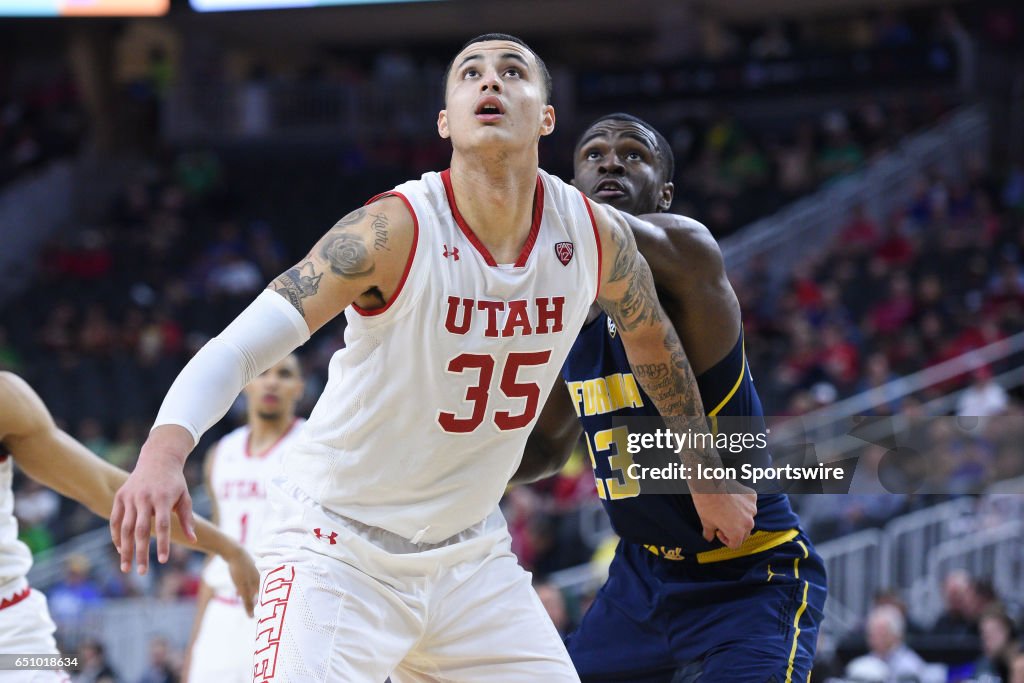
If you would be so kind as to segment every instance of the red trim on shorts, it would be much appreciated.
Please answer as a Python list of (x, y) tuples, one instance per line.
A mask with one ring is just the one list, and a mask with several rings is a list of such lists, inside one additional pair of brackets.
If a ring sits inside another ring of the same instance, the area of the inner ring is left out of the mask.
[(603, 256), (600, 236), (590, 201), (581, 191), (580, 194), (584, 201), (585, 206), (590, 217), (596, 240), (597, 252), (597, 288), (595, 296), (595, 302), (599, 299), (602, 277), (602, 260)]
[(411, 269), (416, 252), (419, 234), (418, 219), (416, 213), (407, 197), (401, 193), (392, 190), (377, 195), (370, 199), (364, 206), (368, 205), (382, 198), (390, 196), (398, 197), (406, 206), (413, 219), (414, 225), (414, 232), (413, 241), (409, 256), (400, 280), (397, 287), (390, 300), (382, 308), (370, 310), (364, 309), (353, 302), (352, 308), (361, 316), (370, 317), (383, 314), (395, 303), (402, 291)]
[(298, 422), (298, 417), (294, 417), (289, 426), (271, 445), (266, 448), (259, 454), (253, 455), (251, 451), (251, 444), (252, 432), (251, 427), (245, 442), (245, 449), (244, 458), (250, 458), (263, 459), (279, 445), (293, 430)]
[(6, 609), (19, 603), (28, 598), (31, 593), (31, 586), (25, 586), (25, 588), (12, 594), (11, 596), (3, 598), (0, 602), (0, 610)]
[[(498, 264), (484, 244), (479, 240), (458, 209), (451, 182), (451, 170), (447, 169), (440, 174), (453, 218), (465, 236), (481, 255), (488, 266), (497, 268)], [(517, 267), (524, 267), (532, 251), (538, 236), (544, 209), (544, 186), (538, 173), (536, 185), (531, 228), (520, 254), (513, 265)]]
[(213, 596), (211, 600), (225, 604), (232, 605), (242, 605), (242, 600), (237, 597), (233, 598), (229, 598), (221, 596)]

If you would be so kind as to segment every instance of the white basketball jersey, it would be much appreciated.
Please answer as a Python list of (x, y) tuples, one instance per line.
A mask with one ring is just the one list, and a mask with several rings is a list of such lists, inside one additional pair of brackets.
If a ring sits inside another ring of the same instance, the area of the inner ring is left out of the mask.
[[(255, 544), (257, 533), (262, 525), (265, 509), (266, 483), (279, 469), (283, 453), (296, 439), (304, 420), (296, 418), (288, 430), (277, 442), (261, 453), (251, 453), (249, 445), (251, 430), (248, 425), (237, 428), (222, 438), (217, 444), (210, 474), (210, 494), (216, 501), (219, 527), (224, 533), (251, 552)], [(225, 560), (214, 555), (203, 574), (203, 580), (219, 594), (226, 597), (236, 595)]]
[(516, 263), (498, 266), (458, 212), (448, 172), (426, 174), (389, 192), (404, 199), (417, 225), (412, 257), (396, 293), (387, 307), (369, 312), (352, 305), (347, 310), (346, 346), (332, 357), (327, 384), (297, 445), (285, 455), (285, 475), (328, 510), (420, 543), (437, 543), (478, 522), (494, 510), (521, 458), (527, 437), (596, 296), (600, 274), (600, 245), (590, 206), (579, 191), (543, 171), (539, 173), (531, 232)]
[(0, 444), (0, 587), (14, 579), (23, 579), (31, 567), (32, 559), (31, 552), (25, 544), (18, 539), (18, 524), (14, 514), (14, 497), (12, 488), (13, 470), (13, 458), (4, 452)]

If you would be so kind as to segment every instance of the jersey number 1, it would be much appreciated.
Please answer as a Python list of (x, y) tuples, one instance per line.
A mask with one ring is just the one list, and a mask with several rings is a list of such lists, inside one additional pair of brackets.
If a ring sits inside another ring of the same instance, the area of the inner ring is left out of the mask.
[[(447, 367), (448, 372), (460, 374), (472, 369), (478, 371), (478, 382), (467, 387), (465, 401), (473, 403), (472, 414), (468, 417), (459, 417), (451, 412), (441, 411), (436, 420), (447, 433), (470, 433), (483, 423), (486, 415), (491, 381), (496, 366), (492, 355), (463, 353), (451, 360)], [(514, 352), (509, 354), (501, 374), (500, 389), (506, 397), (514, 399), (526, 399), (526, 406), (522, 413), (514, 415), (509, 411), (498, 410), (494, 412), (493, 421), (499, 430), (505, 431), (523, 428), (531, 422), (537, 412), (540, 396), (540, 385), (535, 382), (518, 383), (517, 377), (520, 367), (543, 365), (550, 359), (551, 350), (535, 352)]]

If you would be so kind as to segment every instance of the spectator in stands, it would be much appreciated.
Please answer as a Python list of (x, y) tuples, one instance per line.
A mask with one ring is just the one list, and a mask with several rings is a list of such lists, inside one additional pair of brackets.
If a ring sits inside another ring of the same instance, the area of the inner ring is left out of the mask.
[(48, 594), (50, 613), (65, 644), (73, 648), (84, 634), (86, 627), (90, 624), (96, 609), (102, 604), (102, 597), (98, 588), (91, 578), (91, 563), (85, 555), (74, 554), (65, 559), (65, 577), (51, 589)]
[(901, 399), (896, 389), (891, 388), (890, 383), (897, 379), (896, 375), (891, 371), (888, 359), (884, 353), (875, 353), (868, 357), (865, 363), (865, 377), (858, 390), (860, 392), (873, 391), (875, 400), (879, 401), (879, 405), (870, 412), (875, 414), (890, 415), (898, 413), (900, 408)]
[(19, 538), (28, 545), (34, 554), (49, 548), (53, 545), (53, 537), (48, 526), (57, 518), (60, 506), (60, 497), (53, 491), (30, 478), (25, 478), (15, 496), (14, 512), (19, 524)]
[(81, 669), (73, 678), (74, 683), (118, 683), (119, 677), (112, 667), (107, 659), (104, 647), (98, 640), (89, 639), (82, 642), (79, 647)]
[(179, 679), (179, 666), (174, 660), (169, 641), (164, 636), (157, 636), (150, 641), (150, 660), (146, 670), (137, 683), (176, 683)]
[(873, 608), (868, 618), (866, 631), (869, 653), (850, 662), (847, 669), (847, 676), (864, 678), (858, 672), (869, 668), (879, 672), (885, 671), (884, 683), (903, 683), (909, 681), (920, 681), (926, 670), (925, 662), (904, 643), (905, 623), (903, 616), (899, 609), (892, 605), (881, 605)]
[(975, 663), (973, 672), (975, 677), (987, 675), (996, 677), (1000, 680), (1006, 680), (1009, 676), (1009, 667), (1010, 659), (1017, 649), (1015, 625), (1001, 606), (989, 607), (982, 615), (979, 624), (979, 629), (981, 637), (982, 655)]
[(867, 215), (866, 207), (862, 204), (858, 204), (854, 209), (850, 219), (841, 230), (838, 237), (838, 247), (845, 249), (851, 249), (859, 253), (865, 253), (875, 245), (881, 237), (881, 230), (877, 223)]
[(818, 154), (817, 163), (818, 176), (821, 180), (826, 181), (855, 171), (864, 161), (863, 151), (851, 135), (848, 120), (844, 112), (834, 110), (825, 115), (823, 122), (823, 129), (826, 135), (826, 143)]
[(842, 521), (840, 531), (846, 533), (872, 527), (880, 527), (903, 511), (906, 499), (905, 491), (911, 490), (911, 484), (892, 479), (899, 476), (892, 467), (884, 484), (880, 476), (879, 467), (889, 450), (885, 447), (873, 445), (865, 448), (857, 463), (849, 488), (850, 493), (839, 500)]
[(943, 580), (943, 596), (946, 607), (930, 630), (933, 635), (950, 637), (969, 636), (977, 636), (976, 607), (978, 600), (973, 581), (969, 574), (963, 570), (952, 570)]
[(909, 617), (907, 605), (897, 592), (892, 590), (881, 590), (874, 595), (873, 606), (890, 605), (898, 609), (904, 620), (905, 628), (905, 632), (907, 636), (913, 636), (923, 634), (927, 631), (924, 628)]
[(1009, 397), (1005, 389), (993, 380), (991, 369), (986, 365), (974, 371), (972, 384), (962, 393), (957, 402), (956, 412), (958, 416), (987, 417), (1004, 414), (1009, 407)]

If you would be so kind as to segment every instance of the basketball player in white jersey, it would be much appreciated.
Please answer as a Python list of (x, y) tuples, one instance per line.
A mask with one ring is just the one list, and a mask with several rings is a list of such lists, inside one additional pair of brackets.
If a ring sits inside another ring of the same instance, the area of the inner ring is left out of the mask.
[[(58, 654), (54, 637), (55, 626), (49, 615), (45, 596), (29, 587), (26, 577), (32, 561), (31, 552), (18, 538), (17, 522), (13, 515), (12, 474), (15, 461), (27, 476), (84, 505), (98, 515), (109, 517), (115, 493), (128, 477), (127, 473), (105, 462), (57, 427), (43, 402), (24, 380), (10, 372), (0, 372), (0, 653)], [(259, 575), (250, 557), (240, 546), (203, 519), (195, 518), (195, 531), (184, 532), (177, 526), (172, 530), (175, 541), (218, 555), (227, 563), (228, 572), (249, 613), (259, 586)], [(67, 681), (66, 674), (58, 671), (0, 672), (0, 681)]]
[[(454, 146), (450, 169), (401, 185), (341, 219), (299, 263), (276, 279), (231, 325), (196, 354), (169, 391), (131, 479), (120, 492), (110, 528), (125, 571), (149, 559), (139, 549), (155, 515), (158, 539), (165, 536), (173, 513), (187, 521), (192, 510), (181, 466), (202, 433), (225, 413), (238, 390), (259, 372), (278, 361), (344, 309), (347, 318), (346, 345), (331, 360), (328, 384), (268, 494), (271, 505), (259, 552), (262, 581), (254, 659), (255, 681), (419, 681), (579, 681), (561, 641), (513, 554), (498, 504), (541, 406), (594, 300), (615, 320), (638, 380), (664, 416), (704, 416), (693, 373), (673, 328), (658, 303), (648, 266), (637, 251), (630, 228), (617, 210), (587, 201), (579, 191), (538, 169), (538, 140), (555, 128), (549, 76), (541, 59), (517, 37), (491, 33), (472, 40), (455, 57), (446, 76), (446, 107), (438, 116), (438, 132)], [(724, 486), (714, 482), (694, 495), (702, 520), (732, 544), (742, 543), (753, 525), (754, 496), (716, 495)], [(683, 460), (695, 468), (722, 462), (714, 450), (683, 453)], [(703, 429), (704, 417), (666, 418), (673, 430)]]
[[(213, 504), (212, 518), (222, 531), (251, 552), (255, 535), (262, 525), (266, 501), (266, 483), (279, 467), (282, 453), (295, 439), (304, 420), (296, 416), (296, 406), (302, 397), (304, 388), (300, 364), (294, 353), (258, 376), (245, 388), (247, 423), (226, 435), (210, 449), (204, 463), (206, 487)], [(220, 683), (249, 683), (252, 679), (253, 644), (255, 636), (255, 621), (245, 610), (230, 580), (226, 563), (218, 557), (212, 557), (204, 571), (197, 601), (197, 610), (188, 656), (188, 679), (194, 683), (213, 681)]]

